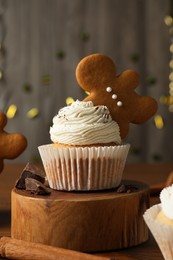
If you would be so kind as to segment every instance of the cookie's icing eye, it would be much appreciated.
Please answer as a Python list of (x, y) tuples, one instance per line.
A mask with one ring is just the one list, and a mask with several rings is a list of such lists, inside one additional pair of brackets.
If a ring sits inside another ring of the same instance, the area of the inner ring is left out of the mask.
[(107, 87), (106, 90), (109, 94), (112, 90), (112, 88), (111, 87)]
[(112, 99), (116, 99), (117, 97), (116, 93), (115, 95), (114, 93), (112, 96)]
[(120, 107), (124, 104), (123, 103), (122, 101), (118, 101), (117, 104), (118, 107)]

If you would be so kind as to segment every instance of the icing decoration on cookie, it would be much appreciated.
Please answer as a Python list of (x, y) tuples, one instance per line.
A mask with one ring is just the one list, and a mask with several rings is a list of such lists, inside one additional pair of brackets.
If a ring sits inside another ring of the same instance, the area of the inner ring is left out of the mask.
[(127, 136), (129, 129), (129, 123), (142, 124), (155, 114), (157, 110), (157, 102), (151, 97), (138, 95), (134, 90), (139, 84), (139, 77), (138, 73), (132, 70), (127, 70), (123, 72), (119, 75), (116, 75), (116, 67), (112, 60), (108, 57), (104, 55), (100, 54), (93, 54), (88, 56), (81, 60), (76, 69), (76, 77), (78, 82), (82, 89), (89, 93), (88, 97), (85, 98), (84, 101), (92, 101), (96, 105), (103, 105), (107, 106), (114, 121), (115, 121), (119, 124), (120, 130), (121, 138), (125, 138)]
[(27, 145), (27, 141), (26, 138), (22, 135), (18, 133), (6, 133), (8, 132), (4, 131), (4, 127), (5, 127), (7, 123), (7, 119), (6, 115), (2, 112), (0, 112), (0, 172), (2, 172), (4, 165), (3, 159), (14, 159), (20, 155), (25, 149)]
[(112, 99), (116, 99), (117, 97), (116, 93), (115, 95), (114, 93), (112, 96)]
[(121, 107), (123, 105), (122, 101), (118, 101), (117, 104), (118, 107)]
[(107, 87), (106, 90), (106, 91), (110, 93), (112, 90), (112, 88), (111, 87)]

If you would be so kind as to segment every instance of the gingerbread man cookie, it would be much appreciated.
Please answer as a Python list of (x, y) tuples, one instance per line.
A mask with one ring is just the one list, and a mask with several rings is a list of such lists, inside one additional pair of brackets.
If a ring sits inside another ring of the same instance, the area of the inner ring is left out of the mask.
[(121, 137), (122, 139), (126, 137), (128, 133), (130, 123), (138, 124), (142, 124), (155, 114), (157, 110), (157, 103), (152, 97), (139, 95), (133, 90), (139, 85), (139, 77), (138, 73), (132, 70), (127, 70), (123, 72), (119, 75), (116, 75), (116, 67), (112, 60), (108, 57), (104, 55), (100, 54), (93, 54), (88, 56), (81, 60), (76, 69), (76, 77), (78, 82), (82, 89), (90, 93), (83, 101), (92, 101), (96, 105), (103, 105), (107, 106), (109, 110), (113, 120), (119, 124)]
[(11, 134), (4, 131), (4, 127), (5, 127), (7, 123), (7, 119), (6, 115), (2, 112), (0, 112), (0, 173), (2, 172), (4, 164), (3, 160), (6, 159), (13, 159), (19, 156), (25, 149), (27, 145), (27, 142), (26, 138), (22, 135), (18, 133), (13, 133)]

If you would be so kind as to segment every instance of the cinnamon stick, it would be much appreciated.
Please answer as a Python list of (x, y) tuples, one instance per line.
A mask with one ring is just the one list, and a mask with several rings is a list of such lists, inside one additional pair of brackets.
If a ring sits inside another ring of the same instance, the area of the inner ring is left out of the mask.
[(71, 250), (64, 249), (46, 245), (38, 243), (29, 242), (11, 238), (9, 237), (2, 237), (0, 240), (0, 256), (6, 258), (10, 259), (23, 260), (56, 260), (72, 260), (70, 259), (77, 260), (100, 260), (113, 259), (113, 258), (97, 256), (79, 252)]

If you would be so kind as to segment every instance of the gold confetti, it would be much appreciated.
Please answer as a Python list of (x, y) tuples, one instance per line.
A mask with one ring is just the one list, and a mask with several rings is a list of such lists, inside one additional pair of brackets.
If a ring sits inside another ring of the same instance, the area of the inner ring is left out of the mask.
[(39, 111), (38, 108), (34, 108), (30, 109), (27, 113), (27, 117), (31, 119), (32, 119), (38, 116), (39, 115)]
[(173, 53), (173, 44), (171, 44), (170, 47), (170, 52)]
[(9, 106), (7, 110), (7, 113), (6, 114), (9, 119), (11, 119), (15, 117), (17, 110), (17, 106), (13, 104)]
[(159, 100), (161, 102), (159, 103), (166, 104), (167, 104), (167, 99), (169, 99), (165, 96), (161, 96)]
[(173, 68), (173, 61), (172, 59), (169, 63), (169, 66), (172, 70)]
[[(170, 112), (173, 112), (173, 57), (172, 56), (169, 63), (170, 72), (169, 77), (170, 82), (169, 85), (169, 95), (167, 96), (161, 96), (160, 98), (160, 102), (167, 105)], [(173, 17), (169, 15), (167, 15), (166, 17), (165, 15), (164, 21), (167, 26), (169, 26), (169, 30), (170, 36), (172, 40), (173, 35)], [(158, 115), (155, 118), (155, 124), (157, 128), (163, 128), (164, 123), (162, 117)], [(171, 39), (171, 42), (169, 49), (171, 54), (171, 57), (173, 54), (173, 43)]]
[(172, 112), (173, 112), (173, 104), (169, 105), (169, 111)]
[(173, 19), (170, 15), (166, 15), (168, 16), (165, 16), (164, 21), (167, 26), (171, 26), (173, 23)]
[(31, 84), (27, 83), (26, 82), (23, 86), (23, 90), (27, 93), (28, 93), (32, 92), (32, 88)]
[(1, 70), (0, 72), (0, 80), (2, 80), (4, 76), (4, 74)]
[(173, 73), (172, 71), (169, 75), (169, 80), (172, 81), (173, 81)]
[(51, 78), (49, 74), (46, 74), (42, 76), (42, 83), (45, 85), (49, 85), (51, 81)]
[(86, 91), (84, 92), (88, 95), (90, 95), (90, 92)]
[(66, 53), (62, 50), (56, 52), (56, 57), (61, 60), (64, 59), (66, 54), (64, 54)]
[(161, 115), (156, 115), (154, 118), (154, 120), (156, 128), (161, 129), (163, 128), (164, 124), (163, 119)]
[(168, 96), (167, 105), (169, 105), (173, 104), (173, 96)]
[(74, 101), (75, 100), (71, 97), (67, 97), (66, 100), (66, 104), (69, 105), (73, 103)]

